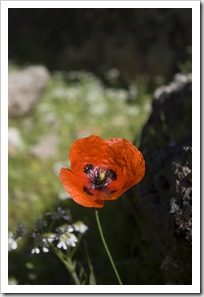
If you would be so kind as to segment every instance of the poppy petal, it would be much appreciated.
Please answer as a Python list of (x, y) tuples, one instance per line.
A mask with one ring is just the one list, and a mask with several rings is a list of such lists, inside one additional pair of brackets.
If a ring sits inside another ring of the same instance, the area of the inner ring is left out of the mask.
[(125, 139), (119, 138), (112, 138), (106, 141), (108, 145), (106, 151), (106, 158), (108, 159), (109, 167), (116, 171), (118, 177), (116, 181), (112, 181), (111, 184), (116, 186), (119, 180), (121, 188), (127, 189), (138, 183), (144, 177), (145, 171), (145, 162), (141, 153), (133, 144)]
[(70, 154), (69, 156), (72, 168), (73, 171), (79, 174), (81, 174), (86, 166), (87, 164), (91, 164), (95, 166), (100, 166), (103, 164), (105, 165), (107, 162), (105, 155), (105, 150), (107, 145), (103, 139), (97, 136), (91, 135), (91, 136), (84, 138), (76, 140), (72, 145), (70, 150)]
[(60, 174), (60, 179), (65, 189), (70, 195), (73, 200), (77, 203), (84, 206), (89, 207), (102, 208), (104, 205), (104, 201), (99, 199), (94, 199), (96, 198), (89, 195), (83, 190), (85, 181), (82, 182), (72, 171), (66, 168), (62, 168)]

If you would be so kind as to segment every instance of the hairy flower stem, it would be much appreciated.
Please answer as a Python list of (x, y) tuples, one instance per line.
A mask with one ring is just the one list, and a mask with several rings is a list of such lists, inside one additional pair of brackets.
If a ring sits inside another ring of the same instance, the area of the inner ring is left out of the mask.
[(95, 214), (98, 227), (99, 231), (103, 244), (108, 256), (111, 263), (113, 269), (115, 273), (117, 279), (120, 285), (124, 285), (123, 284), (120, 278), (119, 274), (115, 265), (112, 257), (106, 242), (104, 237), (102, 228), (99, 217), (98, 212), (98, 210), (95, 210)]

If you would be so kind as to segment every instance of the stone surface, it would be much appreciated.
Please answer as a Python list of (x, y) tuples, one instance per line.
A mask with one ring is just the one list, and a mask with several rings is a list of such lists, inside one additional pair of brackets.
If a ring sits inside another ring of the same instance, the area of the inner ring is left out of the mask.
[(13, 156), (22, 151), (23, 149), (23, 142), (20, 131), (17, 128), (13, 127), (9, 127), (8, 130), (8, 150), (9, 156)]
[(144, 179), (138, 186), (140, 193), (140, 197), (137, 201), (137, 208), (144, 220), (145, 224), (145, 237), (147, 241), (153, 249), (155, 258), (158, 262), (163, 278), (164, 284), (177, 284), (190, 285), (192, 281), (192, 248), (191, 244), (192, 236), (192, 146), (191, 115), (192, 93), (191, 89), (192, 85), (190, 75), (177, 75), (174, 80), (168, 86), (164, 86), (155, 92), (152, 107), (152, 112), (147, 123), (142, 131), (141, 144), (140, 148), (143, 153), (146, 163), (146, 174)]
[(41, 98), (44, 91), (49, 81), (50, 76), (48, 70), (43, 66), (30, 66), (21, 71), (13, 72), (9, 74), (8, 83), (8, 103), (9, 117), (22, 116), (30, 112)]
[(33, 146), (30, 150), (30, 153), (36, 157), (42, 160), (54, 157), (56, 156), (58, 152), (58, 148), (59, 140), (57, 136), (50, 134), (51, 135), (46, 135), (41, 138), (37, 144)]
[(142, 133), (141, 142), (141, 149), (145, 152), (151, 149), (159, 148), (165, 146), (173, 146), (185, 139), (186, 137), (188, 138), (192, 133), (192, 89), (191, 74), (187, 75), (177, 74), (172, 82), (166, 86), (161, 87), (155, 91), (152, 106), (152, 113), (143, 129)]

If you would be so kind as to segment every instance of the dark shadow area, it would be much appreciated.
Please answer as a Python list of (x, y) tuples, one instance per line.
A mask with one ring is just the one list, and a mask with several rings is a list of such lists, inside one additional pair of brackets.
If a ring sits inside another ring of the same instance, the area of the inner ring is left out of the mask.
[(113, 67), (118, 69), (122, 74), (123, 79), (127, 82), (131, 79), (142, 74), (147, 74), (153, 83), (159, 77), (164, 77), (167, 82), (179, 69), (179, 64), (184, 62), (190, 58), (189, 48), (192, 39), (191, 34), (192, 27), (191, 18), (191, 9), (87, 9), (82, 9), (9, 9), (9, 60), (13, 61), (20, 64), (42, 64), (46, 66), (51, 70), (56, 69), (60, 69), (66, 71), (84, 69), (101, 75), (106, 70)]

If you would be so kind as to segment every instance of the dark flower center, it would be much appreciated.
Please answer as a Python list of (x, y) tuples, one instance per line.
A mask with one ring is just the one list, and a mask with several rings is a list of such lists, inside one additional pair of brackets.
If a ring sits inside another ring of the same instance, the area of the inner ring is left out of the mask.
[(106, 169), (99, 167), (94, 167), (92, 164), (88, 165), (84, 168), (84, 172), (89, 176), (90, 180), (90, 186), (89, 188), (85, 187), (83, 189), (88, 195), (92, 195), (94, 194), (90, 191), (93, 190), (103, 191), (107, 193), (107, 195), (112, 193), (116, 191), (115, 190), (110, 192), (109, 190), (108, 192), (108, 186), (110, 182), (117, 179), (117, 175), (116, 172), (110, 169)]

